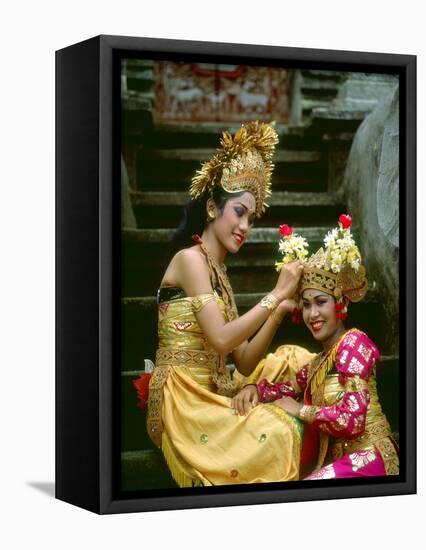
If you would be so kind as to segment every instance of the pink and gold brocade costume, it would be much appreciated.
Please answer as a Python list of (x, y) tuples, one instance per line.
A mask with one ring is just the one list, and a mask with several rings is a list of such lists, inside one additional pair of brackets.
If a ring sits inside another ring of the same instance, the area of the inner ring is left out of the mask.
[(398, 475), (399, 471), (399, 461), (395, 443), (392, 439), (390, 427), (380, 405), (377, 392), (375, 373), (375, 366), (380, 356), (378, 349), (368, 336), (359, 330), (354, 329), (347, 332), (325, 357), (319, 355), (309, 364), (296, 373), (292, 379), (273, 385), (265, 379), (257, 385), (260, 402), (269, 402), (286, 395), (296, 398), (304, 394), (304, 405), (300, 414), (305, 422), (305, 429), (302, 453), (302, 463), (305, 473), (311, 473), (304, 479), (323, 479), (368, 476)]
[[(245, 417), (233, 414), (230, 397), (235, 394), (240, 384), (231, 378), (223, 357), (210, 347), (196, 320), (193, 310), (193, 298), (187, 297), (183, 296), (159, 302), (158, 321), (159, 346), (156, 357), (156, 364), (150, 383), (147, 426), (149, 434), (156, 445), (161, 448), (172, 475), (179, 486), (216, 485), (296, 480), (299, 476), (301, 444), (301, 423), (273, 404), (266, 404), (256, 407)], [(284, 367), (298, 370), (313, 356), (299, 347), (289, 358)], [(215, 292), (214, 297), (226, 319), (225, 307), (221, 297)]]

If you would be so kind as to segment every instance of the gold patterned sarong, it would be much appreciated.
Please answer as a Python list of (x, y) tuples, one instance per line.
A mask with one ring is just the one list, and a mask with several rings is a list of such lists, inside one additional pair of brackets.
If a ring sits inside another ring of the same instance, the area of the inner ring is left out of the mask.
[[(191, 298), (186, 297), (159, 303), (159, 333), (160, 345), (157, 355), (157, 362), (150, 384), (150, 396), (148, 406), (148, 430), (154, 441), (162, 450), (173, 477), (179, 486), (242, 484), (298, 480), (302, 437), (301, 423), (274, 405), (259, 404), (245, 417), (234, 414), (231, 405), (230, 391), (236, 392), (236, 384), (231, 380), (230, 375), (219, 372), (223, 360), (208, 344), (198, 325), (191, 306)], [(300, 352), (281, 357), (281, 370), (289, 370), (289, 359), (306, 362), (307, 356)], [(216, 295), (215, 299), (224, 313), (223, 301)], [(229, 391), (228, 396), (217, 393), (221, 388)]]

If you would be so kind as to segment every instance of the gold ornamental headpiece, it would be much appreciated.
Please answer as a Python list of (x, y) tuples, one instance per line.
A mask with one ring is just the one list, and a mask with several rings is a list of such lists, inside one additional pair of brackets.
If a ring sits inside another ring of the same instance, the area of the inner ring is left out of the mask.
[[(342, 214), (339, 218), (339, 226), (328, 232), (324, 239), (324, 248), (322, 247), (305, 261), (304, 269), (299, 285), (298, 294), (301, 295), (305, 289), (314, 288), (334, 296), (338, 302), (345, 295), (351, 302), (357, 302), (363, 299), (368, 289), (368, 283), (360, 252), (353, 238), (351, 231), (352, 221), (350, 215)], [(295, 235), (292, 228), (286, 225), (280, 227), (280, 232), (283, 236), (280, 246), (280, 250), (283, 254), (283, 261), (276, 264), (277, 269), (281, 269), (282, 265), (296, 259), (303, 261), (307, 255), (307, 244), (305, 240)]]
[(339, 218), (339, 226), (328, 232), (324, 240), (325, 249), (321, 248), (307, 260), (300, 282), (300, 295), (306, 288), (315, 288), (329, 294), (333, 295), (338, 302), (345, 295), (351, 302), (358, 302), (363, 299), (368, 289), (368, 284), (365, 267), (362, 263), (361, 255), (351, 233), (352, 221), (350, 215), (342, 214)]
[(256, 200), (256, 216), (260, 218), (267, 205), (264, 200), (271, 195), (271, 177), (274, 166), (271, 160), (278, 140), (277, 133), (274, 128), (274, 123), (268, 124), (255, 121), (242, 126), (233, 136), (227, 131), (223, 132), (220, 142), (221, 147), (217, 151), (213, 158), (205, 162), (192, 180), (189, 192), (193, 199), (197, 199), (206, 192), (210, 192), (217, 186), (221, 186), (227, 193), (235, 193), (245, 191), (250, 192)]

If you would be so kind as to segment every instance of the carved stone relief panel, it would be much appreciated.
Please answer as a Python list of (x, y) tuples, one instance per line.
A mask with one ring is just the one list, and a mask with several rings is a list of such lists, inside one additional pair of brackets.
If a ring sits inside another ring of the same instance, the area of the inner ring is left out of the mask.
[(155, 93), (154, 116), (156, 122), (240, 122), (252, 120), (287, 122), (289, 109), (289, 70), (270, 67), (256, 67), (240, 65), (198, 64), (191, 63), (158, 61), (155, 65)]

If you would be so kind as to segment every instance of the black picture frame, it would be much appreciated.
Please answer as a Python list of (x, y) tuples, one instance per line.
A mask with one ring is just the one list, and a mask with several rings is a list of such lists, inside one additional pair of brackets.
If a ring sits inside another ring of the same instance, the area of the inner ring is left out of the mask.
[[(404, 55), (231, 44), (102, 35), (63, 49), (56, 52), (56, 498), (101, 514), (114, 513), (373, 496), (409, 494), (416, 492), (416, 56)], [(117, 364), (120, 360), (118, 341), (120, 330), (116, 287), (118, 279), (119, 225), (116, 206), (120, 201), (120, 172), (119, 157), (120, 137), (117, 127), (119, 84), (116, 77), (119, 59), (136, 52), (146, 58), (162, 56), (175, 59), (200, 56), (204, 59), (233, 59), (278, 62), (287, 67), (308, 65), (320, 69), (397, 73), (400, 78), (400, 192), (401, 247), (400, 268), (400, 320), (401, 360), (405, 367), (401, 375), (401, 474), (394, 479), (377, 478), (361, 481), (357, 479), (309, 482), (289, 487), (279, 484), (191, 489), (148, 491), (133, 498), (121, 496), (116, 483), (119, 454), (116, 443), (117, 416), (114, 404), (117, 393)]]

